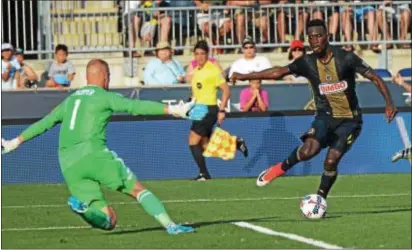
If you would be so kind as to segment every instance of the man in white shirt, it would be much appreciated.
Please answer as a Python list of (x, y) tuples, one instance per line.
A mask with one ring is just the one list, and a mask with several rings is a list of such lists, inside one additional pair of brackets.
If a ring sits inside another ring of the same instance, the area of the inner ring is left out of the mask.
[(272, 67), (271, 64), (267, 58), (263, 56), (256, 56), (256, 47), (254, 42), (249, 36), (242, 42), (243, 57), (235, 61), (231, 66), (228, 77), (230, 78), (234, 72), (243, 74), (247, 74), (253, 72), (258, 72)]
[(1, 89), (4, 90), (9, 90), (19, 88), (25, 88), (22, 86), (20, 86), (20, 75), (19, 71), (21, 68), (20, 64), (18, 62), (14, 56), (14, 49), (12, 45), (8, 43), (6, 43), (1, 45), (1, 55), (2, 59), (1, 66), (2, 69), (1, 74)]

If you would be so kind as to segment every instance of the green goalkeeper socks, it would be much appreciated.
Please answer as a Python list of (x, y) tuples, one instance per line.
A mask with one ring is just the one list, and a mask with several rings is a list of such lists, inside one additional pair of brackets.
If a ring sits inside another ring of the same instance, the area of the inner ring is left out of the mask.
[(159, 199), (152, 193), (148, 190), (142, 190), (144, 191), (140, 192), (137, 198), (137, 201), (141, 204), (143, 208), (147, 213), (153, 217), (165, 228), (171, 225), (175, 225), (175, 224), (170, 218), (165, 208)]
[(100, 210), (95, 208), (91, 208), (89, 207), (85, 213), (81, 214), (82, 218), (89, 224), (93, 227), (102, 229), (107, 230), (113, 229), (111, 228), (110, 217), (106, 214)]

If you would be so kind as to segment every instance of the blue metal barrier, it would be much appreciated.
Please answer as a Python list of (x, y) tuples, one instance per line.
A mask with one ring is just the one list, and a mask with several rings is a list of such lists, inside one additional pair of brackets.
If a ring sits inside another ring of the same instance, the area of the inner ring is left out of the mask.
[[(172, 179), (191, 178), (197, 174), (197, 168), (191, 157), (187, 142), (187, 136), (191, 122), (183, 120), (153, 120), (151, 121), (131, 121), (113, 122), (108, 125), (107, 130), (109, 148), (117, 153), (141, 180)], [(312, 116), (276, 116), (266, 117), (228, 118), (222, 127), (233, 134), (246, 138), (251, 154), (246, 160), (239, 153), (234, 161), (225, 161), (217, 159), (208, 159), (207, 161), (211, 174), (215, 177), (254, 177), (270, 165), (284, 159), (300, 143), (299, 136), (308, 129), (312, 120)], [(388, 125), (385, 121), (383, 114), (364, 114), (364, 124), (362, 132), (352, 149), (341, 161), (339, 168), (340, 174), (388, 173), (397, 172), (408, 173), (412, 171), (408, 161), (402, 161), (392, 164), (391, 157), (393, 153), (404, 147), (399, 130), (395, 122)], [(23, 183), (58, 183), (63, 182), (58, 163), (57, 153), (58, 137), (58, 126), (45, 134), (23, 145), (17, 150), (2, 157), (2, 184)], [(323, 169), (323, 161), (327, 151), (322, 151), (319, 156), (308, 162), (296, 165), (289, 175), (301, 175), (320, 174)], [(28, 125), (7, 125), (2, 127), (3, 138), (11, 138), (16, 136)], [(410, 136), (411, 120), (411, 112), (399, 114), (404, 120)]]

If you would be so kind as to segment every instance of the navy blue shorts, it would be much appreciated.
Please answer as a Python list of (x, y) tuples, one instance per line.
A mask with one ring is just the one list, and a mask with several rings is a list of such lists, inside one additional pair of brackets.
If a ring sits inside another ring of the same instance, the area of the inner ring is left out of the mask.
[(308, 132), (301, 136), (301, 140), (304, 141), (309, 137), (315, 138), (320, 144), (321, 148), (329, 147), (337, 150), (342, 153), (345, 153), (350, 150), (351, 147), (357, 138), (360, 134), (362, 129), (362, 119), (358, 118), (350, 119), (341, 119), (330, 117), (316, 117), (312, 123), (311, 127)]

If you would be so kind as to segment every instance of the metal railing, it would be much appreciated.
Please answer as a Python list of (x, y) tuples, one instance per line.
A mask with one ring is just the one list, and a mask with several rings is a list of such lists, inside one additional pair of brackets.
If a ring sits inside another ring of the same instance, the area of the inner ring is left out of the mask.
[[(342, 45), (365, 45), (382, 44), (384, 50), (387, 44), (411, 44), (411, 37), (400, 39), (402, 29), (401, 24), (401, 15), (403, 11), (410, 11), (410, 3), (402, 1), (394, 1), (391, 6), (382, 7), (382, 1), (351, 3), (330, 3), (321, 5), (316, 3), (292, 4), (276, 4), (246, 7), (230, 6), (211, 6), (207, 12), (202, 12), (196, 7), (174, 8), (161, 8), (133, 9), (130, 1), (120, 1), (120, 7), (116, 1), (35, 1), (30, 0), (18, 1), (7, 0), (2, 2), (3, 7), (2, 24), (2, 42), (10, 42), (17, 47), (22, 47), (27, 54), (51, 54), (55, 45), (62, 43), (68, 44), (71, 52), (137, 52), (147, 50), (153, 50), (160, 37), (161, 28), (168, 23), (164, 24), (157, 18), (157, 24), (152, 25), (155, 32), (153, 38), (144, 46), (136, 46), (130, 43), (132, 33), (139, 33), (132, 24), (135, 18), (140, 19), (140, 26), (144, 25), (145, 21), (151, 21), (156, 19), (156, 11), (163, 12), (163, 18), (169, 18), (170, 26), (170, 31), (167, 38), (173, 44), (175, 49), (190, 49), (194, 45), (189, 42), (201, 37), (209, 40), (212, 48), (221, 49), (231, 49), (240, 48), (242, 38), (236, 29), (237, 21), (241, 19), (240, 15), (244, 16), (243, 27), (246, 35), (251, 36), (260, 48), (288, 47), (290, 40), (299, 37), (306, 37), (305, 27), (300, 35), (295, 32), (297, 26), (305, 26), (317, 11), (323, 15), (328, 26), (338, 14), (338, 21), (336, 33), (331, 39), (331, 44)], [(357, 9), (372, 7), (373, 28), (369, 32), (364, 18), (369, 18), (366, 8), (360, 16)], [(358, 35), (358, 39), (347, 41), (344, 28), (349, 19), (353, 28), (353, 33)], [(341, 22), (347, 6), (353, 9), (346, 23)], [(222, 28), (218, 27), (226, 22), (230, 24), (227, 31), (222, 33)], [(200, 19), (203, 23), (207, 23), (209, 32), (205, 33), (206, 27), (199, 27)], [(288, 40), (278, 31), (285, 27), (285, 33), (289, 35)], [(266, 23), (264, 29), (256, 27), (257, 22)], [(378, 25), (379, 18), (389, 25)], [(376, 37), (370, 33), (367, 37), (368, 32), (376, 33)], [(299, 18), (303, 19), (300, 24)]]

